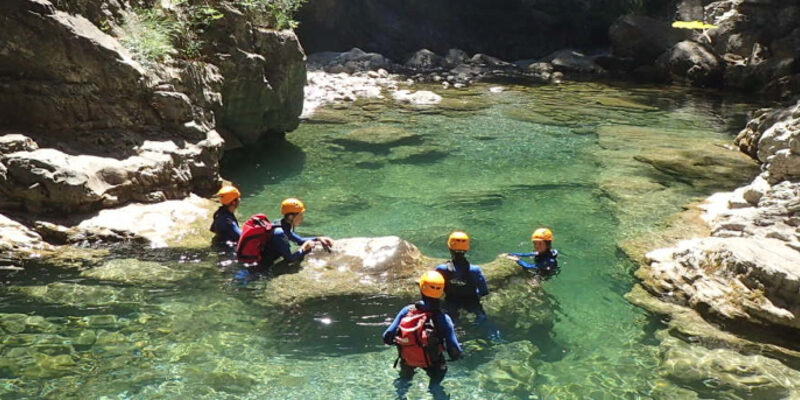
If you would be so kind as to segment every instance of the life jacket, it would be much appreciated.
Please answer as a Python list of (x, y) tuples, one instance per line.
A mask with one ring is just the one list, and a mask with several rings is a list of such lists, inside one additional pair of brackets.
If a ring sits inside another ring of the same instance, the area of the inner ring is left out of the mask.
[(241, 234), (236, 249), (237, 260), (241, 263), (246, 264), (258, 264), (261, 260), (264, 247), (268, 244), (272, 237), (274, 231), (274, 227), (269, 221), (265, 214), (260, 213), (251, 216), (243, 225)]
[(429, 311), (421, 311), (416, 306), (412, 306), (405, 316), (401, 319), (397, 333), (395, 337), (395, 342), (398, 348), (399, 358), (403, 360), (406, 365), (413, 367), (427, 368), (432, 366), (441, 359), (441, 356), (444, 349), (441, 343), (441, 339), (436, 335), (432, 317), (433, 313)]

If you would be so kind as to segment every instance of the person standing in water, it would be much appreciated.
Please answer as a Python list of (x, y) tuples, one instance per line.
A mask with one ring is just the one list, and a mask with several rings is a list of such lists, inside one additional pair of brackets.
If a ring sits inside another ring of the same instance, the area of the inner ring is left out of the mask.
[[(559, 273), (557, 258), (559, 253), (558, 250), (552, 248), (553, 235), (550, 229), (544, 228), (539, 228), (532, 233), (531, 240), (534, 248), (534, 252), (524, 253), (507, 253), (506, 257), (517, 262), (517, 264), (526, 270), (537, 273), (546, 279), (556, 275)], [(529, 258), (533, 257), (533, 263), (526, 262), (521, 258)]]
[(382, 334), (384, 344), (397, 346), (399, 355), (395, 364), (400, 363), (399, 377), (395, 383), (399, 398), (404, 398), (416, 369), (421, 367), (429, 377), (429, 388), (435, 399), (447, 398), (441, 385), (447, 371), (447, 367), (444, 352), (448, 353), (452, 362), (462, 357), (462, 349), (457, 339), (452, 321), (449, 316), (441, 310), (440, 301), (445, 289), (445, 278), (437, 271), (428, 271), (420, 277), (418, 282), (421, 298), (417, 303), (409, 305), (400, 310), (389, 327)]
[(479, 298), (488, 295), (489, 291), (485, 278), (480, 267), (471, 265), (465, 256), (470, 247), (470, 238), (465, 232), (455, 231), (449, 235), (447, 242), (451, 255), (451, 260), (447, 263), (436, 266), (435, 271), (441, 273), (445, 280), (445, 302), (444, 307), (455, 323), (459, 324), (459, 313), (462, 309), (476, 315), (475, 325), (479, 325), (488, 319)]
[(241, 198), (241, 194), (235, 186), (226, 185), (219, 190), (216, 195), (222, 205), (213, 213), (213, 220), (210, 229), (215, 235), (212, 241), (212, 244), (223, 247), (229, 250), (235, 249), (241, 233), (238, 221), (235, 215), (236, 210), (240, 204)]

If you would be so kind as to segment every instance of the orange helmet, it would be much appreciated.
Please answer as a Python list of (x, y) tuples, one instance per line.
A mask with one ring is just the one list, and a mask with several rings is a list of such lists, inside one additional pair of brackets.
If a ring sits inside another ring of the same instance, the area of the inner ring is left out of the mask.
[(448, 248), (455, 251), (468, 251), (470, 247), (470, 238), (465, 232), (461, 231), (455, 231), (449, 235), (447, 242)]
[(301, 213), (306, 210), (304, 205), (302, 201), (296, 198), (288, 198), (281, 201), (280, 213), (284, 215), (288, 214), (297, 213)]
[(232, 186), (223, 186), (216, 194), (220, 201), (224, 205), (228, 205), (241, 197), (241, 195), (238, 189)]
[(541, 240), (546, 241), (552, 241), (553, 239), (552, 231), (546, 228), (539, 228), (533, 232), (531, 237), (531, 241)]
[(441, 273), (434, 271), (427, 271), (419, 278), (419, 285), (421, 293), (425, 296), (433, 298), (441, 298), (444, 292), (445, 280)]

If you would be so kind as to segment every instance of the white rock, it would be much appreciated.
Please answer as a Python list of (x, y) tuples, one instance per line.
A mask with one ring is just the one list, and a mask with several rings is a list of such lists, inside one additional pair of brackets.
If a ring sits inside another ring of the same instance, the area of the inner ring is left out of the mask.
[(394, 99), (398, 101), (398, 102), (419, 105), (435, 105), (442, 101), (442, 97), (431, 91), (421, 91), (399, 90), (392, 93)]

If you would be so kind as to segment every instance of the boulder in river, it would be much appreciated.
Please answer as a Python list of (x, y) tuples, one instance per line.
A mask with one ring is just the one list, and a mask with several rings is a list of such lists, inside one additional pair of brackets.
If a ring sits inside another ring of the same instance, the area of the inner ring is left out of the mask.
[[(417, 280), (422, 273), (433, 268), (446, 260), (425, 257), (413, 244), (394, 236), (369, 238), (350, 238), (336, 240), (330, 252), (325, 252), (319, 246), (301, 262), (299, 272), (278, 275), (268, 283), (262, 297), (265, 302), (273, 306), (297, 305), (306, 302), (336, 297), (359, 297), (375, 295), (389, 295), (412, 299), (418, 296)], [(498, 288), (504, 286), (508, 279), (523, 272), (514, 262), (502, 258), (483, 265), (482, 269), (491, 288)]]
[(656, 67), (672, 80), (678, 82), (683, 82), (693, 86), (704, 87), (718, 87), (722, 85), (725, 65), (721, 58), (705, 45), (695, 42), (686, 40), (676, 44), (656, 60)]
[(670, 27), (669, 23), (646, 16), (626, 15), (618, 19), (609, 29), (609, 36), (613, 49), (613, 53), (617, 56), (634, 58), (638, 64), (650, 64), (660, 55), (684, 37), (684, 33)]

